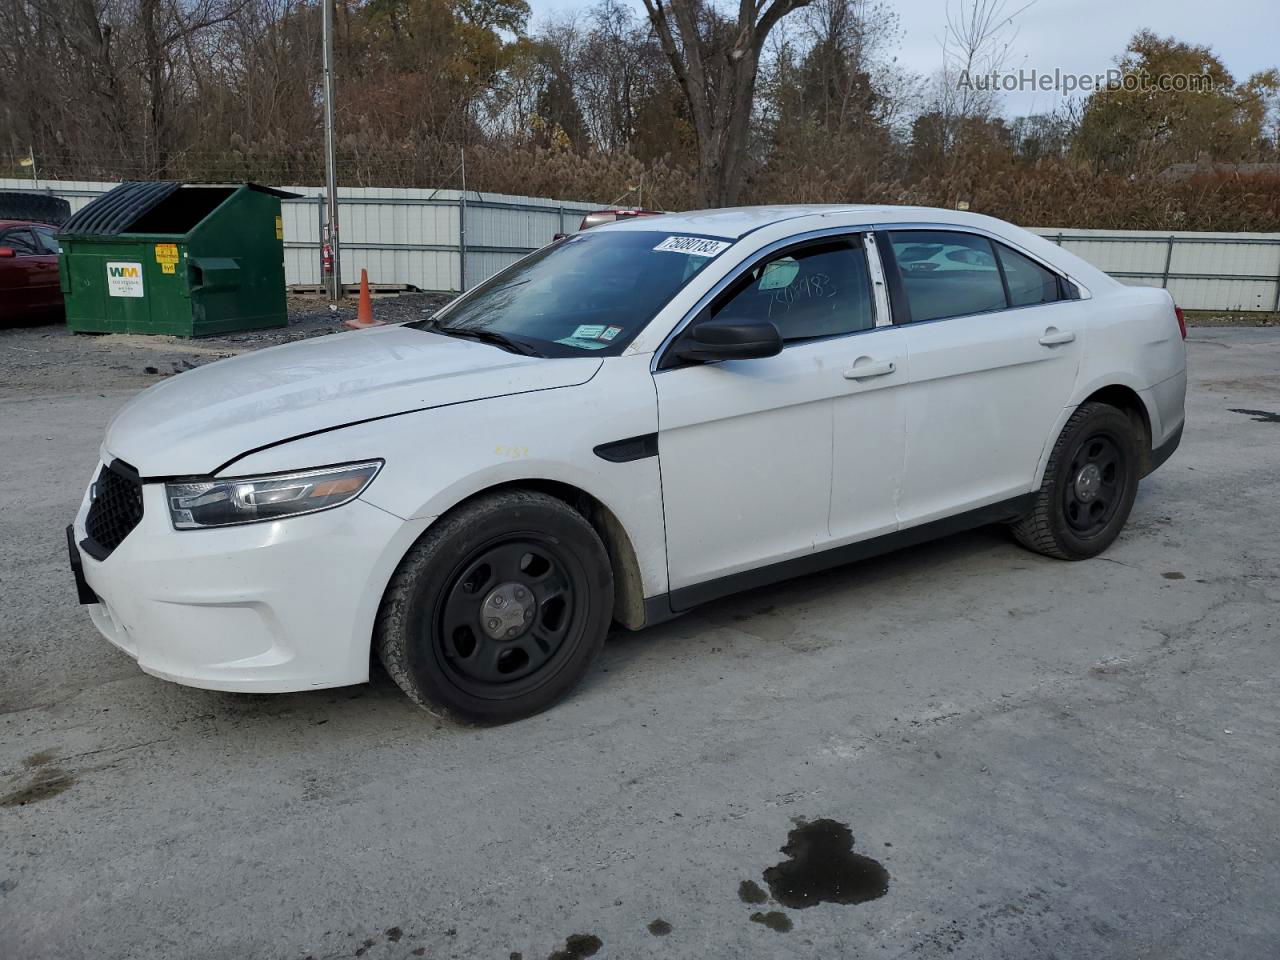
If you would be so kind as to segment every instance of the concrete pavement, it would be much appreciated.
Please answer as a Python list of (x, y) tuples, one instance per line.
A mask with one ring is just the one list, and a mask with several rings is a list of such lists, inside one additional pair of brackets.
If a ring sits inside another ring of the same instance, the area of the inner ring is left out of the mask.
[[(62, 533), (90, 476), (104, 423), (128, 393), (98, 388), (0, 398), (0, 541), (0, 957), (192, 958), (657, 957), (1259, 958), (1280, 955), (1280, 545), (1280, 422), (1240, 410), (1280, 413), (1280, 329), (1193, 329), (1189, 423), (1181, 451), (1142, 485), (1128, 530), (1103, 558), (1073, 565), (1032, 555), (992, 528), (724, 601), (656, 629), (614, 637), (581, 690), (550, 713), (500, 729), (477, 729), (441, 722), (413, 707), (380, 671), (369, 686), (279, 697), (189, 690), (148, 677), (99, 637), (75, 602)], [(887, 893), (855, 903), (833, 903), (831, 878), (876, 871), (859, 857), (888, 871)], [(808, 856), (802, 824), (829, 837), (852, 837), (834, 861)], [(821, 895), (815, 905), (774, 885), (778, 877)]]

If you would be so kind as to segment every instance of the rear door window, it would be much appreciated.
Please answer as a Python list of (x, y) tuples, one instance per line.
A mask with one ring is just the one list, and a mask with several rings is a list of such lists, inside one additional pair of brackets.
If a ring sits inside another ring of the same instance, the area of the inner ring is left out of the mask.
[(49, 227), (32, 227), (36, 244), (40, 252), (47, 255), (57, 255), (60, 251), (59, 245), (55, 237), (55, 231)]
[(1008, 306), (1004, 286), (991, 242), (984, 237), (959, 231), (889, 231), (888, 239), (901, 284), (901, 293), (907, 304), (912, 322), (916, 322), (977, 314), (1004, 309)]

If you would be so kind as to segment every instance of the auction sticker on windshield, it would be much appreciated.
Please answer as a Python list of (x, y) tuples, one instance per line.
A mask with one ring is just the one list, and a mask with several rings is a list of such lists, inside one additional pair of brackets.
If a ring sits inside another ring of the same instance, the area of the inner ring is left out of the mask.
[(711, 240), (699, 237), (677, 236), (672, 236), (667, 238), (653, 248), (655, 251), (680, 253), (705, 257), (714, 257), (730, 246), (730, 242)]

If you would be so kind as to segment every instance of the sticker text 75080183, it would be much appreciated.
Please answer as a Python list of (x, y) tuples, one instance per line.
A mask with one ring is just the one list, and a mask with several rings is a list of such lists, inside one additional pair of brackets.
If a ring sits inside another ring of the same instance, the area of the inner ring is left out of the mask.
[(730, 242), (713, 240), (699, 237), (679, 236), (672, 236), (665, 239), (654, 247), (654, 251), (680, 253), (703, 257), (714, 257), (730, 246)]

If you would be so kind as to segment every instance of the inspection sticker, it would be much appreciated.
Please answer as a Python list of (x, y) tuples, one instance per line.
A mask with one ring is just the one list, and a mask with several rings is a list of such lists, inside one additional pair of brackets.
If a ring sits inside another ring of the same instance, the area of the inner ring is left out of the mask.
[(603, 349), (607, 345), (606, 341), (616, 334), (605, 336), (607, 330), (620, 329), (601, 325), (579, 325), (570, 336), (555, 341), (555, 342), (580, 349), (591, 350)]
[(113, 297), (142, 298), (144, 294), (142, 272), (142, 264), (135, 262), (106, 262), (108, 294)]
[(178, 250), (176, 244), (155, 244), (155, 260), (161, 267), (163, 274), (174, 274), (179, 257)]
[(729, 242), (713, 240), (698, 237), (672, 236), (667, 238), (653, 248), (654, 251), (669, 252), (675, 252), (704, 257), (714, 257), (731, 245)]

